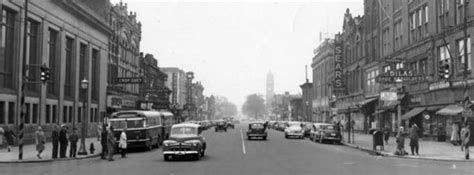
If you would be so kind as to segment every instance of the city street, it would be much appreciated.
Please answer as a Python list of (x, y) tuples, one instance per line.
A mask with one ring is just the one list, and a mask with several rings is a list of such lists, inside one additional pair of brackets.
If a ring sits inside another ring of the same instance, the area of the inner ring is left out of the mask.
[(0, 164), (1, 174), (116, 174), (141, 174), (200, 175), (218, 174), (235, 175), (247, 174), (252, 175), (280, 175), (319, 174), (402, 174), (406, 175), (413, 174), (472, 174), (474, 168), (468, 162), (458, 162), (417, 160), (389, 157), (372, 156), (367, 153), (341, 145), (337, 145), (313, 143), (308, 140), (292, 139), (284, 139), (283, 133), (273, 130), (269, 130), (269, 137), (267, 141), (254, 140), (248, 141), (245, 136), (246, 125), (240, 123), (235, 129), (216, 133), (212, 128), (204, 132), (208, 145), (205, 157), (198, 161), (182, 159), (164, 162), (160, 148), (152, 151), (135, 151), (129, 154), (127, 158), (123, 159), (117, 154), (113, 162), (106, 161), (95, 158), (80, 160), (48, 162), (40, 163), (6, 164)]

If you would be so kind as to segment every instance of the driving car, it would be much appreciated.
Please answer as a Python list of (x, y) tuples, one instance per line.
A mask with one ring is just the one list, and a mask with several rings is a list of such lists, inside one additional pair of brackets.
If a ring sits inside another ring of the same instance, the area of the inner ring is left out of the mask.
[(197, 160), (198, 160), (205, 155), (206, 145), (205, 138), (201, 135), (202, 131), (200, 125), (191, 123), (184, 123), (182, 124), (176, 124), (171, 127), (171, 131), (169, 139), (163, 141), (163, 156), (165, 161), (169, 161), (173, 158), (181, 156), (193, 156)]
[(313, 134), (313, 138), (310, 140), (316, 141), (320, 141), (318, 142), (322, 143), (327, 140), (329, 140), (333, 142), (334, 143), (340, 144), (342, 139), (342, 135), (341, 134), (340, 129), (337, 128), (337, 125), (331, 124), (320, 124)]
[(304, 138), (304, 129), (302, 127), (302, 123), (300, 122), (299, 122), (292, 121), (288, 122), (287, 126), (284, 130), (285, 138), (296, 137), (302, 139)]
[(225, 131), (226, 133), (227, 129), (227, 125), (225, 121), (223, 120), (219, 120), (221, 121), (217, 121), (215, 125), (215, 132), (217, 132), (221, 130)]
[(233, 122), (228, 121), (227, 124), (227, 128), (235, 129), (235, 126)]
[(263, 139), (264, 140), (268, 139), (267, 138), (266, 124), (263, 122), (252, 122), (248, 124), (248, 128), (247, 135), (248, 140), (251, 140), (252, 138), (259, 137)]

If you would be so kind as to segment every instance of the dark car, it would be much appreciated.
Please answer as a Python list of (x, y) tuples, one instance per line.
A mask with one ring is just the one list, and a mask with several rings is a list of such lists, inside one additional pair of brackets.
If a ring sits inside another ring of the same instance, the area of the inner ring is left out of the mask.
[(166, 161), (170, 160), (175, 157), (184, 156), (193, 156), (197, 160), (198, 160), (205, 155), (206, 145), (205, 139), (201, 134), (202, 130), (200, 125), (191, 123), (186, 123), (182, 124), (177, 124), (172, 126), (170, 135), (169, 139), (163, 141), (163, 152), (164, 160)]
[(227, 128), (235, 129), (235, 127), (234, 123), (230, 122), (227, 122)]
[(217, 132), (221, 130), (225, 131), (226, 133), (227, 129), (227, 122), (226, 122), (222, 120), (223, 121), (217, 121), (215, 125), (215, 132)]
[(251, 122), (253, 123), (249, 123), (248, 127), (247, 136), (248, 140), (253, 139), (251, 138), (259, 137), (265, 140), (267, 139), (266, 124), (262, 122)]
[(324, 141), (329, 140), (338, 144), (340, 144), (342, 139), (342, 137), (340, 129), (339, 130), (338, 125), (330, 124), (321, 124), (317, 130), (315, 131), (313, 140), (315, 141), (319, 141), (321, 143)]

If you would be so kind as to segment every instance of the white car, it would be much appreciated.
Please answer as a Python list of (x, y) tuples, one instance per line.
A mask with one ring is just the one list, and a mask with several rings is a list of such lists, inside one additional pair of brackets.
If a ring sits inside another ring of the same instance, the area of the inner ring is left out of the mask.
[(285, 138), (296, 137), (302, 139), (304, 138), (304, 129), (301, 122), (288, 122), (288, 126), (284, 129)]

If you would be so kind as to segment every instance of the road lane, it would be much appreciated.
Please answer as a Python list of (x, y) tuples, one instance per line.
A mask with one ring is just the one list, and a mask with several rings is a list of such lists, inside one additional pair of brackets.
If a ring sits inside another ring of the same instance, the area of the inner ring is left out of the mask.
[[(235, 129), (217, 133), (212, 129), (204, 132), (208, 146), (205, 157), (198, 161), (183, 159), (168, 162), (164, 162), (160, 148), (152, 151), (140, 151), (128, 154), (125, 160), (116, 155), (113, 162), (99, 160), (99, 158), (73, 161), (64, 161), (44, 163), (18, 164), (0, 164), (1, 175), (14, 173), (19, 174), (105, 174), (151, 174), (190, 175), (246, 175), (266, 175), (335, 174), (401, 174), (405, 175), (416, 174), (472, 174), (473, 170), (471, 163), (458, 163), (420, 160), (402, 159), (387, 157), (371, 156), (364, 152), (340, 145), (313, 143), (308, 140), (294, 139), (285, 139), (283, 133), (272, 130), (268, 130), (268, 141), (254, 140), (248, 141), (245, 136), (242, 142), (242, 137), (246, 130), (246, 125), (237, 125)], [(243, 142), (245, 146), (246, 154), (243, 154)]]

